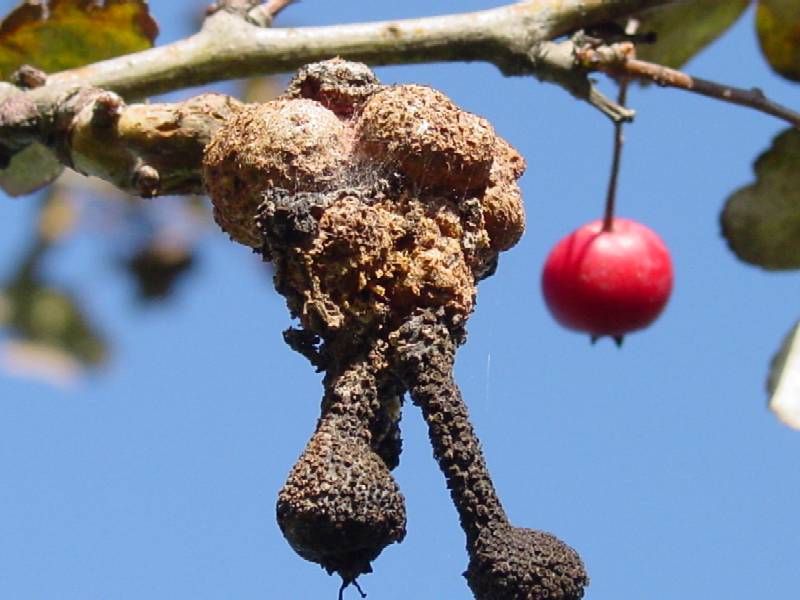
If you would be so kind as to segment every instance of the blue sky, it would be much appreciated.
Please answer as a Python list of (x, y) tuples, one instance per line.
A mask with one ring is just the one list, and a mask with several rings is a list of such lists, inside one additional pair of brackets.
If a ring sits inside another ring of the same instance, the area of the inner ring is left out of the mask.
[[(675, 292), (663, 316), (650, 329), (629, 337), (620, 351), (608, 339), (592, 347), (586, 337), (559, 328), (546, 311), (539, 289), (539, 270), (550, 247), (564, 234), (601, 214), (610, 157), (611, 125), (603, 118), (559, 89), (524, 78), (506, 79), (483, 63), (378, 68), (383, 82), (422, 82), (439, 88), (468, 110), (484, 115), (528, 159), (528, 170), (522, 182), (528, 217), (527, 235), (501, 259), (498, 274), (480, 284), (477, 309), (469, 324), (469, 342), (459, 353), (457, 373), (498, 490), (513, 524), (552, 531), (579, 550), (593, 578), (586, 597), (592, 600), (746, 599), (793, 596), (800, 564), (799, 473), (800, 434), (783, 427), (766, 408), (765, 378), (769, 359), (798, 317), (798, 274), (771, 274), (737, 262), (720, 236), (718, 214), (728, 193), (752, 180), (751, 162), (784, 126), (772, 118), (677, 91), (633, 89), (630, 100), (639, 117), (627, 130), (618, 211), (657, 230), (672, 251), (676, 273)], [(291, 321), (257, 259), (219, 233), (209, 234), (201, 249), (200, 264), (168, 303), (142, 311), (108, 254), (109, 246), (86, 233), (69, 242), (47, 273), (76, 292), (115, 344), (110, 366), (69, 389), (0, 373), (0, 597), (19, 600), (334, 599), (339, 582), (295, 555), (283, 539), (274, 519), (276, 495), (314, 428), (321, 394), (320, 375), (282, 343), (281, 332)], [(408, 505), (408, 537), (387, 549), (361, 583), (372, 600), (471, 598), (461, 574), (467, 563), (463, 536), (431, 452), (419, 410), (407, 403), (403, 417), (404, 453), (395, 474)], [(799, 108), (798, 88), (772, 75), (757, 49), (751, 12), (726, 36), (694, 60), (686, 70), (707, 78), (761, 88), (780, 101)], [(498, 3), (475, 0), (389, 3), (303, 1), (287, 10), (280, 22), (301, 26), (484, 9)], [(0, 198), (0, 275), (10, 273), (33, 226), (34, 200)], [(182, 36), (191, 26), (191, 4), (153, 1), (151, 7), (162, 28), (160, 44)]]

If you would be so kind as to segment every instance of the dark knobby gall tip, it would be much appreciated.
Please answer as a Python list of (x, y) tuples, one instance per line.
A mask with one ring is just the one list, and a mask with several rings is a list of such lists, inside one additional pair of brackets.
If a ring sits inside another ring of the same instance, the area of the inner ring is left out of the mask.
[(483, 530), (471, 549), (469, 565), (464, 575), (477, 600), (578, 600), (584, 596), (584, 588), (589, 582), (584, 566), (578, 554), (570, 547), (553, 535), (541, 531), (510, 526), (502, 526)]
[(444, 475), (466, 536), (470, 564), (464, 575), (477, 600), (577, 600), (582, 598), (588, 578), (581, 560), (576, 552), (552, 535), (539, 531), (514, 527), (510, 525), (495, 490), (476, 435), (469, 420), (468, 412), (452, 374), (456, 346), (451, 328), (441, 311), (420, 310), (390, 337), (395, 353), (395, 367), (409, 389), (412, 399), (421, 409), (427, 424), (434, 455)]
[(294, 550), (305, 559), (319, 564), (330, 573), (339, 573), (345, 585), (352, 583), (359, 575), (372, 572), (371, 563), (385, 547), (404, 538), (406, 521), (404, 500), (386, 464), (371, 445), (377, 438), (371, 427), (383, 407), (374, 368), (382, 361), (374, 354), (345, 368), (341, 374), (328, 376), (322, 414), (315, 432), (280, 492), (277, 505), (277, 517), (280, 528)]

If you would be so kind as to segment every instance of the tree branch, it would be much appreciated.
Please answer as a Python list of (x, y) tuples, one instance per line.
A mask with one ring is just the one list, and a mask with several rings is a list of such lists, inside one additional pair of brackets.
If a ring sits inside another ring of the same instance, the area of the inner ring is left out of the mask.
[[(597, 108), (617, 123), (632, 120), (634, 112), (603, 96), (588, 79), (592, 70), (650, 80), (752, 107), (799, 125), (799, 115), (768, 100), (760, 91), (726, 87), (632, 58), (632, 45), (582, 46), (579, 36), (559, 43), (551, 40), (561, 35), (667, 3), (671, 0), (530, 0), (483, 11), (446, 16), (323, 27), (276, 29), (254, 25), (249, 17), (254, 9), (272, 16), (290, 4), (292, 0), (221, 0), (215, 12), (209, 15), (199, 33), (172, 44), (35, 79), (38, 88), (23, 90), (8, 84), (0, 84), (0, 165), (36, 142), (54, 150), (62, 164), (102, 177), (118, 186), (145, 195), (201, 191), (197, 165), (185, 157), (174, 170), (166, 157), (173, 149), (186, 157), (199, 157), (202, 146), (232, 108), (230, 100), (203, 99), (198, 105), (172, 106), (124, 105), (124, 101), (221, 80), (290, 71), (304, 64), (336, 55), (377, 65), (476, 60), (492, 63), (507, 75), (530, 75), (555, 83)], [(103, 129), (104, 93), (118, 93), (121, 113), (111, 115), (120, 126)], [(221, 114), (205, 105), (208, 101), (225, 108)], [(155, 166), (158, 179), (144, 166)], [(104, 151), (112, 141), (117, 151)]]
[(532, 74), (538, 68), (530, 54), (537, 44), (576, 29), (666, 3), (671, 0), (530, 0), (483, 11), (436, 17), (320, 27), (273, 29), (256, 26), (231, 13), (220, 11), (207, 18), (200, 32), (175, 43), (53, 75), (50, 84), (81, 84), (113, 90), (129, 100), (223, 80), (292, 71), (307, 63), (338, 56), (345, 59), (364, 62), (373, 66), (448, 61), (482, 61), (494, 64), (508, 74)]
[(565, 32), (669, 2), (669, 0), (531, 0), (484, 11), (437, 17), (324, 27), (277, 29), (260, 27), (248, 21), (247, 15), (256, 8), (274, 14), (288, 5), (288, 0), (273, 0), (263, 5), (256, 0), (222, 0), (197, 34), (168, 45), (43, 77), (43, 85), (24, 91), (7, 84), (0, 84), (0, 166), (7, 164), (15, 154), (36, 142), (52, 147), (63, 143), (72, 117), (83, 107), (75, 98), (90, 102), (98, 89), (115, 92), (128, 101), (175, 90), (228, 79), (291, 71), (302, 65), (335, 56), (362, 61), (372, 65), (481, 60), (495, 64), (506, 74), (531, 75), (556, 83), (595, 106), (616, 121), (631, 119), (632, 114), (601, 95), (591, 84), (584, 69), (576, 68), (574, 56), (561, 53), (548, 40)]

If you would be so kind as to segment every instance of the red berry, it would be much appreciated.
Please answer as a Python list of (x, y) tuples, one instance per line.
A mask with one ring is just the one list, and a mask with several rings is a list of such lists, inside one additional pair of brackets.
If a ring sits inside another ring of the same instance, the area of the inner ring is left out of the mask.
[(653, 231), (641, 224), (628, 219), (614, 218), (611, 231), (602, 231), (602, 221), (595, 221), (579, 228), (557, 243), (547, 258), (542, 275), (542, 289), (547, 306), (557, 321), (568, 328), (589, 333), (594, 338), (607, 335), (620, 341), (623, 335), (647, 326), (655, 320), (666, 305), (672, 289), (673, 271), (669, 253), (664, 243)]

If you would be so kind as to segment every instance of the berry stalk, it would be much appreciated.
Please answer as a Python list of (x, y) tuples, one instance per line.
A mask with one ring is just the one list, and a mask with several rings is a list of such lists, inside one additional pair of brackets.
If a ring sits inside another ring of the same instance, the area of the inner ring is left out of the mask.
[[(604, 217), (602, 231), (610, 232), (613, 228), (613, 222), (615, 210), (617, 186), (621, 160), (622, 148), (624, 144), (623, 122), (616, 122), (614, 125), (614, 146), (612, 163), (606, 200)], [(617, 102), (621, 106), (625, 106), (627, 98), (628, 80), (622, 78), (619, 82), (619, 89)]]

